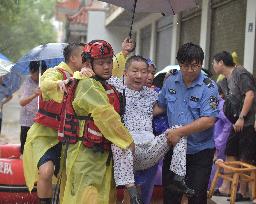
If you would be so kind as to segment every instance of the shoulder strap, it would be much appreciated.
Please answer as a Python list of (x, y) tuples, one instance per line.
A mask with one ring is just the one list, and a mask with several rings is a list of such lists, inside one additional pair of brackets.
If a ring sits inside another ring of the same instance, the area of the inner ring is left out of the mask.
[(67, 85), (67, 92), (66, 96), (67, 94), (72, 101), (74, 98), (76, 88), (79, 80), (78, 79), (70, 78), (69, 83)]
[(107, 86), (109, 86), (115, 93), (117, 95), (119, 99), (120, 107), (120, 113), (119, 113), (121, 117), (122, 122), (123, 122), (123, 118), (125, 111), (126, 100), (125, 97), (125, 89), (123, 89), (123, 93), (118, 92), (116, 88), (114, 88), (116, 87), (107, 83), (105, 84), (106, 85), (102, 84), (105, 90), (106, 90)]
[(66, 111), (65, 111), (68, 100), (72, 100), (73, 102), (74, 96), (72, 89), (76, 89), (73, 87), (77, 86), (75, 84), (75, 79), (71, 79), (69, 83), (68, 82), (67, 90), (67, 94), (65, 91), (64, 94), (62, 109), (62, 114), (65, 114)]
[(226, 78), (224, 78), (223, 81), (223, 83), (227, 91), (227, 95), (231, 94), (230, 93), (230, 90), (228, 86), (228, 83)]
[(118, 89), (114, 88), (116, 87), (109, 84), (106, 85), (108, 86), (113, 90), (116, 95), (118, 95), (119, 98), (121, 94), (121, 93), (116, 90)]
[[(67, 85), (67, 93), (65, 95), (65, 100), (69, 100), (72, 105), (72, 103), (73, 99), (74, 101), (75, 93), (76, 89), (79, 82), (79, 79), (71, 78), (70, 77), (70, 81)], [(87, 116), (84, 115), (80, 116), (77, 115), (74, 109), (73, 110), (75, 118), (77, 118), (79, 120), (92, 120), (91, 114), (90, 114)], [(64, 101), (65, 105), (63, 106), (66, 106), (67, 101)]]
[(63, 76), (64, 81), (66, 79), (68, 79), (73, 76), (68, 72), (62, 68), (58, 67), (55, 69), (60, 72)]
[[(225, 77), (223, 80), (225, 86), (227, 90), (227, 96), (230, 95), (230, 91), (227, 80)], [(241, 101), (245, 100), (238, 97), (237, 96), (232, 94), (232, 97), (235, 97), (232, 99), (236, 99), (237, 101)], [(226, 94), (225, 96), (225, 100), (227, 100)], [(238, 86), (238, 89), (239, 87), (236, 83), (235, 81), (235, 85)]]

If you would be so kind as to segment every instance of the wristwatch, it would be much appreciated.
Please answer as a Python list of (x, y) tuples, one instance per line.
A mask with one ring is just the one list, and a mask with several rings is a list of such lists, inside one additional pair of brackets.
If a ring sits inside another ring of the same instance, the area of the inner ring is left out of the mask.
[(243, 115), (239, 115), (239, 119), (240, 119), (244, 120), (245, 118), (245, 116)]

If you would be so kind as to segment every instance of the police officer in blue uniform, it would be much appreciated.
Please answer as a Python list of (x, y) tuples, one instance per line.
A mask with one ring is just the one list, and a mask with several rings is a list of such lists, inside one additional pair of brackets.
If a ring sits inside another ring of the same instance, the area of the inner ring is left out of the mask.
[[(207, 187), (210, 175), (214, 152), (213, 128), (218, 112), (217, 106), (218, 104), (218, 92), (216, 84), (210, 79), (201, 73), (202, 65), (204, 57), (204, 52), (200, 46), (190, 43), (186, 43), (179, 49), (176, 58), (180, 66), (180, 71), (173, 73), (165, 81), (158, 99), (158, 102), (154, 109), (154, 113), (157, 114), (167, 112), (169, 126), (181, 125), (182, 127), (168, 131), (168, 137), (173, 145), (177, 144), (181, 137), (187, 136), (188, 141), (187, 146), (186, 171), (186, 183), (188, 187), (195, 190), (195, 196), (188, 198), (189, 204), (207, 204)], [(172, 152), (170, 151), (165, 158), (163, 170), (164, 200), (164, 204), (177, 204), (181, 202), (182, 195), (167, 188), (173, 176), (169, 169)]]

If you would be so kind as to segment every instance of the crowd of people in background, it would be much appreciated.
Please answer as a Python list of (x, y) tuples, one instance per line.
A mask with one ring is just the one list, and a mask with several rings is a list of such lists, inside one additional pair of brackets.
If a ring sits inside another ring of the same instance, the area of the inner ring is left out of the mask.
[[(213, 57), (212, 68), (219, 77), (217, 83), (202, 71), (204, 52), (200, 46), (192, 43), (183, 44), (179, 49), (176, 57), (180, 70), (174, 70), (154, 76), (158, 69), (153, 61), (138, 55), (133, 55), (135, 44), (132, 39), (126, 38), (122, 44), (122, 51), (115, 55), (111, 45), (103, 40), (95, 40), (85, 44), (70, 43), (63, 50), (64, 61), (55, 67), (48, 69), (44, 61), (32, 61), (29, 66), (30, 75), (24, 81), (22, 87), (22, 95), (20, 99), (21, 111), (20, 123), (21, 127), (20, 139), (26, 184), (31, 192), (37, 182), (37, 194), (41, 204), (55, 203), (59, 200), (63, 203), (111, 204), (116, 202), (115, 192), (116, 186), (124, 186), (127, 190), (131, 204), (150, 204), (158, 168), (162, 168), (163, 202), (167, 204), (187, 203), (192, 204), (207, 204), (207, 191), (215, 173), (215, 163), (236, 160), (256, 165), (256, 124), (255, 119), (256, 103), (255, 99), (256, 85), (253, 75), (244, 68), (230, 52), (222, 51)], [(0, 132), (1, 128), (2, 106), (13, 97), (1, 79), (0, 106)], [(219, 182), (214, 192), (216, 196), (230, 196), (230, 182), (225, 180)], [(237, 201), (251, 200), (248, 193), (250, 189), (245, 183), (241, 183), (236, 197)], [(54, 191), (52, 184), (54, 175), (59, 179)]]
[[(221, 149), (224, 153), (226, 161), (233, 161), (237, 160), (246, 162), (255, 165), (255, 158), (256, 152), (255, 147), (256, 143), (255, 130), (254, 126), (255, 122), (255, 96), (256, 86), (254, 77), (245, 68), (238, 64), (235, 64), (233, 59), (230, 53), (224, 51), (215, 55), (213, 61), (213, 68), (216, 74), (221, 74), (225, 77), (219, 83), (220, 88), (226, 103), (226, 108), (224, 104), (224, 111), (227, 117), (232, 124), (230, 129), (227, 119), (226, 122), (226, 126), (228, 133), (224, 138), (220, 138), (224, 144)], [(243, 201), (250, 200), (247, 194), (248, 190), (246, 183), (241, 182), (239, 188), (237, 195), (237, 201)], [(215, 191), (215, 195), (223, 196), (228, 196), (230, 189), (230, 181), (224, 180), (221, 186)], [(236, 112), (236, 118), (231, 116)], [(220, 154), (218, 158), (222, 159), (223, 158)], [(219, 143), (216, 141), (217, 147)], [(215, 136), (219, 138), (219, 135)], [(231, 103), (232, 100), (233, 106)]]

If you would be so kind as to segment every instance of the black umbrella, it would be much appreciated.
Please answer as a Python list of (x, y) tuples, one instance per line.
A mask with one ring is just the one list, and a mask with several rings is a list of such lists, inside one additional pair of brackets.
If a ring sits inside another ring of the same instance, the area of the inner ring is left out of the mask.
[(195, 0), (99, 0), (101, 1), (112, 4), (133, 12), (129, 35), (131, 37), (132, 26), (134, 21), (134, 16), (135, 12), (140, 13), (161, 13), (164, 15), (174, 15), (179, 12), (196, 6), (197, 4)]

